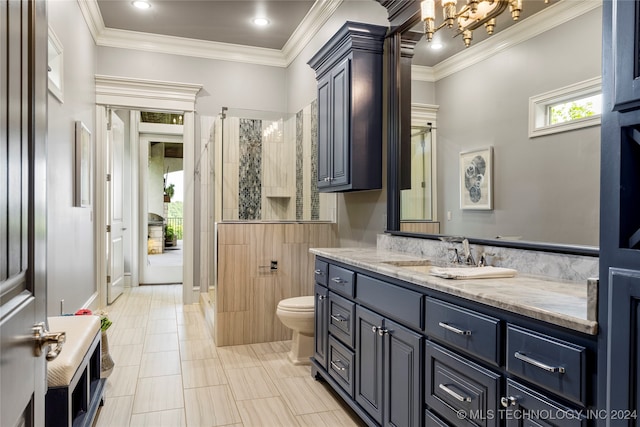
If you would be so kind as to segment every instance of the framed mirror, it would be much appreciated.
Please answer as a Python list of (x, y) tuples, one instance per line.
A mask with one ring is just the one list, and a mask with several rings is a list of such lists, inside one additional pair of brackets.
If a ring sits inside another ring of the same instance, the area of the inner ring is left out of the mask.
[[(535, 137), (529, 137), (530, 98), (540, 99), (546, 93), (563, 93), (549, 108), (557, 106), (571, 110), (580, 110), (570, 90), (563, 90), (601, 77), (601, 4), (597, 2), (573, 2), (561, 0), (546, 6), (541, 1), (524, 1), (522, 14), (517, 24), (508, 26), (501, 21), (512, 21), (508, 11), (498, 18), (494, 34), (482, 41), (483, 28), (475, 29), (471, 46), (465, 49), (463, 41), (445, 28), (436, 32), (431, 43), (441, 42), (449, 47), (434, 52), (423, 35), (419, 1), (380, 1), (389, 11), (391, 30), (388, 40), (390, 64), (388, 76), (400, 83), (389, 88), (389, 99), (398, 107), (389, 109), (388, 144), (388, 233), (434, 238), (441, 234), (464, 236), (477, 243), (598, 256), (600, 133), (599, 122), (589, 118), (585, 126)], [(416, 129), (416, 120), (405, 120), (413, 115), (411, 104), (428, 104), (437, 107), (436, 117), (437, 147), (431, 176), (436, 204), (432, 220), (439, 228), (438, 233), (408, 231), (403, 193), (414, 190), (411, 178), (416, 171), (411, 161), (411, 135)], [(460, 154), (491, 146), (493, 151), (492, 209), (460, 209)]]

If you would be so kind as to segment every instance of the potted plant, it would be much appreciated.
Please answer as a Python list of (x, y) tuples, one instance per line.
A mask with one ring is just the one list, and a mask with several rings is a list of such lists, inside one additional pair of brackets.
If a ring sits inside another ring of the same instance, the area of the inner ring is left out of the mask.
[(174, 183), (170, 184), (164, 188), (164, 201), (166, 202), (170, 202), (172, 197), (173, 197), (175, 189), (175, 185), (173, 184)]
[(171, 246), (176, 246), (177, 244), (177, 236), (172, 226), (168, 225), (166, 226), (165, 227), (165, 245), (166, 247)]

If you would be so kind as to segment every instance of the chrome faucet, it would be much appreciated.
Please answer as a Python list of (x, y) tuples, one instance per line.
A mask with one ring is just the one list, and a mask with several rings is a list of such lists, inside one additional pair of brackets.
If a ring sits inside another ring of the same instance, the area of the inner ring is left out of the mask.
[(463, 263), (467, 265), (475, 265), (475, 262), (470, 248), (468, 239), (466, 238), (465, 237), (462, 241), (463, 251)]

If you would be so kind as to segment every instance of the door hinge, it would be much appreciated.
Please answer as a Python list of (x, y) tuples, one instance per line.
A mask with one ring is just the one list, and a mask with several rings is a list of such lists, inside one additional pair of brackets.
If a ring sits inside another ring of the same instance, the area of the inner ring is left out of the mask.
[(109, 232), (107, 233), (111, 232), (111, 225), (106, 225), (106, 232)]
[(110, 131), (112, 126), (112, 111), (110, 107), (107, 111), (107, 131)]
[(106, 278), (107, 284), (111, 283), (111, 276), (109, 275), (108, 274)]
[(106, 181), (109, 182), (111, 181), (111, 174), (108, 173), (106, 176)]

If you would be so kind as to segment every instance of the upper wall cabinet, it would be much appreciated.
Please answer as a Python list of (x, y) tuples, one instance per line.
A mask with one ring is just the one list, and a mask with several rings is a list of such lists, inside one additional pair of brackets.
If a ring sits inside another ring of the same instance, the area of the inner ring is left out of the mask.
[(382, 68), (384, 39), (388, 28), (361, 23), (347, 22), (307, 63), (315, 70), (318, 83), (318, 189), (322, 192), (340, 192), (377, 189), (382, 188)]

